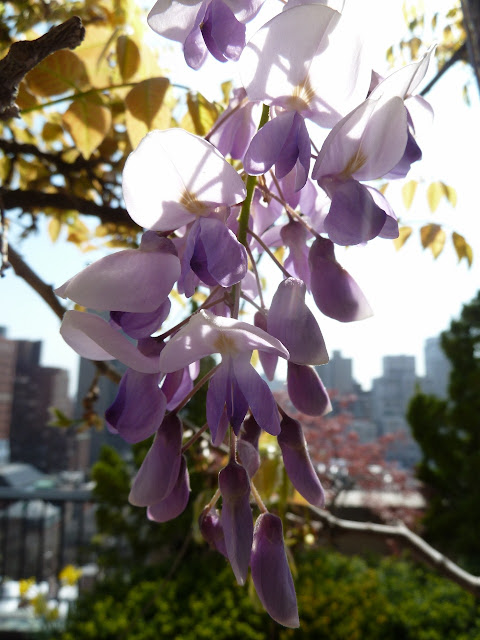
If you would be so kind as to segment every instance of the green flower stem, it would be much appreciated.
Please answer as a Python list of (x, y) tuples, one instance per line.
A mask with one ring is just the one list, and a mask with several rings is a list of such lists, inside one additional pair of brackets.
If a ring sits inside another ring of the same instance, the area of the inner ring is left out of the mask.
[[(246, 197), (243, 203), (241, 211), (238, 220), (239, 224), (238, 237), (239, 242), (246, 246), (247, 244), (247, 233), (250, 211), (252, 201), (257, 179), (257, 177), (248, 175), (246, 186)], [(264, 126), (268, 120), (269, 116), (269, 106), (264, 104), (258, 130)]]

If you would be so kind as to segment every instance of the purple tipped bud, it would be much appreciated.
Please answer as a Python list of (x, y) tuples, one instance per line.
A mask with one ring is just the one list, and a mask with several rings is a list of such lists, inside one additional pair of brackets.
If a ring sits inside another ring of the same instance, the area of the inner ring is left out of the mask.
[(222, 496), (221, 524), (224, 532), (227, 555), (238, 583), (243, 586), (247, 576), (253, 538), (253, 519), (249, 500), (250, 492), (250, 484), (247, 472), (242, 466), (235, 462), (230, 462), (219, 474), (219, 486)]
[(373, 314), (372, 310), (366, 299), (356, 282), (350, 275), (336, 260), (334, 254), (334, 246), (331, 241), (320, 237), (315, 240), (310, 250), (309, 261), (311, 272), (311, 290), (316, 304), (320, 311), (327, 316), (342, 322), (348, 322), (365, 319)]
[(181, 461), (182, 429), (182, 424), (179, 418), (174, 414), (169, 414), (163, 421), (158, 431), (153, 443), (144, 460), (133, 482), (129, 497), (130, 503), (136, 506), (146, 506), (159, 503), (171, 493), (178, 479)]
[(239, 438), (237, 441), (237, 452), (239, 460), (246, 470), (248, 474), (249, 478), (253, 478), (260, 465), (260, 456), (258, 450), (249, 442)]
[(285, 468), (288, 476), (296, 490), (310, 503), (315, 506), (324, 507), (324, 492), (321, 484), (311, 462), (303, 432), (299, 422), (290, 417), (286, 416), (281, 420), (281, 432), (278, 437), (278, 443), (281, 450)]
[(217, 509), (212, 509), (208, 510), (204, 510), (199, 517), (199, 526), (201, 534), (205, 541), (213, 548), (226, 557), (228, 557), (225, 543), (224, 534), (220, 519), (220, 515)]
[(188, 503), (190, 490), (189, 476), (185, 456), (182, 456), (181, 460), (180, 469), (177, 481), (171, 493), (163, 500), (155, 504), (150, 505), (147, 510), (147, 515), (148, 519), (158, 522), (165, 522), (174, 519), (184, 511)]
[(148, 438), (155, 433), (163, 419), (166, 407), (166, 399), (164, 394), (158, 386), (159, 374), (140, 373), (128, 368), (121, 380), (115, 400), (105, 413), (105, 417), (110, 431), (118, 434), (128, 443), (137, 443)]
[(251, 567), (252, 577), (258, 596), (269, 615), (277, 622), (287, 627), (295, 628), (299, 627), (299, 621), (295, 589), (284, 546), (282, 522), (278, 516), (268, 513), (262, 513), (256, 521), (251, 559)]
[(259, 439), (262, 431), (260, 427), (253, 416), (251, 415), (245, 419), (240, 435), (240, 439), (250, 442), (258, 451)]
[(308, 366), (300, 365), (288, 362), (287, 369), (287, 387), (289, 396), (292, 403), (297, 410), (308, 415), (323, 415), (331, 410), (330, 400), (327, 392), (322, 382), (314, 369)]
[[(258, 353), (259, 359), (268, 380), (273, 380), (278, 360), (278, 356), (269, 352), (259, 350)], [(267, 318), (262, 312), (257, 312), (254, 317), (254, 325), (259, 328), (267, 332)]]
[(268, 317), (268, 333), (280, 340), (290, 353), (290, 361), (299, 364), (326, 364), (329, 360), (324, 340), (316, 319), (305, 303), (306, 286), (304, 282), (295, 278), (288, 278), (280, 283), (273, 298)]

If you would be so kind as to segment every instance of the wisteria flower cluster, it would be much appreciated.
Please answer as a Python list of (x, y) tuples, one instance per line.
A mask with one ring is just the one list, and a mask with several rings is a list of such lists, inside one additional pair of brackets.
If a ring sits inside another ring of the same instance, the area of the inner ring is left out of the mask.
[[(200, 516), (200, 529), (205, 539), (229, 560), (239, 585), (245, 583), (249, 569), (258, 595), (268, 613), (283, 626), (296, 627), (299, 623), (295, 592), (284, 545), (281, 519), (264, 505), (253, 483), (260, 461), (258, 445), (262, 430), (277, 437), (287, 474), (297, 491), (311, 504), (323, 507), (324, 493), (308, 454), (301, 426), (276, 402), (267, 381), (274, 378), (278, 357), (287, 361), (287, 390), (292, 407), (308, 415), (321, 415), (330, 410), (329, 397), (314, 367), (328, 362), (328, 352), (316, 317), (305, 301), (308, 292), (320, 313), (344, 323), (368, 318), (373, 312), (356, 282), (335, 258), (335, 245), (365, 244), (377, 237), (394, 238), (399, 234), (396, 216), (383, 194), (368, 183), (379, 178), (402, 178), (422, 154), (416, 141), (418, 113), (430, 107), (414, 93), (425, 74), (431, 54), (383, 79), (372, 71), (355, 24), (341, 2), (308, 3), (290, 0), (279, 14), (264, 25), (245, 46), (245, 24), (258, 13), (263, 0), (158, 0), (149, 15), (149, 25), (160, 34), (182, 43), (187, 64), (198, 69), (209, 52), (220, 61), (237, 60), (243, 85), (234, 90), (231, 103), (204, 139), (180, 129), (152, 130), (129, 156), (123, 172), (123, 195), (130, 217), (145, 230), (138, 249), (123, 250), (97, 261), (62, 285), (56, 293), (98, 313), (68, 311), (61, 326), (62, 337), (81, 355), (95, 360), (117, 359), (128, 366), (106, 418), (109, 429), (132, 444), (154, 436), (153, 443), (132, 484), (129, 501), (146, 509), (149, 519), (162, 523), (182, 513), (189, 500), (189, 477), (180, 411), (198, 389), (207, 384), (205, 425), (214, 447), (228, 442), (229, 461), (219, 474), (219, 488)], [(172, 289), (190, 299), (200, 287), (205, 293), (205, 302), (188, 318), (169, 328)], [(271, 259), (279, 269), (279, 281), (268, 309), (265, 303), (257, 266), (260, 258)], [(217, 353), (217, 365), (198, 381), (200, 360)], [(264, 374), (263, 378), (251, 364), (253, 351), (257, 351)], [(285, 261), (280, 264), (272, 248), (285, 247)], [(239, 320), (240, 307), (251, 312)]]

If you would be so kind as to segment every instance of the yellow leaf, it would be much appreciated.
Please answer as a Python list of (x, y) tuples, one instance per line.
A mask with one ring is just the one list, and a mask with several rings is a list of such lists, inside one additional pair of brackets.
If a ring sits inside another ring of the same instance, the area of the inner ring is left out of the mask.
[(91, 23), (86, 26), (86, 33), (85, 38), (80, 47), (76, 48), (76, 53), (85, 64), (91, 83), (93, 87), (104, 87), (111, 84), (112, 72), (112, 68), (109, 66), (107, 57), (112, 47), (113, 50), (112, 31), (111, 27), (100, 24)]
[(445, 190), (447, 199), (453, 207), (455, 207), (457, 203), (457, 195), (456, 191), (453, 187), (446, 185), (444, 185)]
[(36, 97), (29, 91), (27, 85), (25, 81), (22, 81), (19, 86), (18, 94), (15, 102), (21, 110), (28, 109), (37, 105), (38, 101)]
[(34, 94), (43, 97), (49, 97), (63, 94), (70, 91), (78, 91), (88, 85), (88, 77), (84, 63), (75, 53), (67, 49), (63, 49), (50, 55), (28, 73), (26, 79), (30, 91)]
[(129, 92), (125, 99), (126, 107), (126, 122), (128, 135), (133, 149), (137, 146), (140, 141), (147, 133), (153, 129), (164, 129), (170, 127), (171, 117), (171, 111), (169, 107), (164, 104), (165, 95), (170, 85), (168, 78), (152, 78), (147, 80), (140, 82)]
[(254, 350), (252, 353), (251, 360), (250, 358), (250, 363), (254, 368), (259, 362), (259, 355), (257, 350)]
[(445, 193), (444, 186), (442, 182), (434, 182), (429, 185), (427, 189), (427, 199), (429, 207), (432, 213), (434, 213), (438, 207), (439, 204), (442, 197)]
[(404, 245), (410, 236), (412, 232), (412, 228), (408, 226), (404, 226), (399, 228), (399, 236), (393, 240), (394, 246), (397, 251)]
[(111, 113), (108, 108), (92, 100), (84, 99), (77, 99), (72, 103), (68, 109), (63, 115), (62, 119), (74, 141), (78, 149), (87, 160), (101, 143), (110, 129), (111, 121)]
[(377, 189), (384, 195), (390, 183), (389, 182), (385, 182)]
[(42, 129), (42, 137), (46, 142), (50, 142), (55, 140), (63, 136), (64, 132), (63, 128), (58, 124), (47, 121), (44, 125)]
[(182, 120), (181, 127), (200, 136), (204, 136), (212, 127), (218, 116), (218, 111), (214, 104), (208, 101), (202, 94), (189, 92), (187, 95), (187, 105), (188, 111)]
[(62, 224), (58, 218), (53, 218), (49, 221), (48, 228), (48, 232), (52, 242), (54, 243), (58, 239)]
[(418, 53), (422, 43), (420, 39), (418, 37), (414, 37), (409, 41), (409, 45), (412, 59), (416, 59), (418, 57)]
[(232, 81), (226, 81), (221, 84), (221, 88), (225, 104), (228, 104), (233, 84)]
[(402, 196), (404, 205), (407, 209), (411, 207), (418, 183), (414, 180), (412, 180), (402, 186)]
[(122, 34), (117, 40), (116, 46), (117, 60), (121, 76), (124, 81), (128, 81), (133, 76), (134, 76), (138, 69), (140, 64), (140, 52), (134, 40)]
[(421, 240), (423, 248), (430, 248), (434, 257), (437, 258), (443, 250), (445, 242), (446, 235), (440, 225), (434, 224), (431, 224), (424, 226), (420, 229)]
[(458, 257), (459, 263), (464, 257), (467, 261), (470, 268), (473, 261), (473, 252), (472, 247), (468, 244), (463, 236), (454, 232), (452, 234), (452, 240)]

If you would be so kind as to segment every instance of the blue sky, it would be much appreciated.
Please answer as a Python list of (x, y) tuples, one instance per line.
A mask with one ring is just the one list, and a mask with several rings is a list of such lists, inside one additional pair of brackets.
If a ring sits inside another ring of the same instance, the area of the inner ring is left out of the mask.
[[(391, 183), (386, 194), (394, 209), (406, 225), (416, 219), (414, 234), (401, 251), (396, 252), (390, 241), (377, 239), (364, 247), (355, 247), (337, 251), (337, 258), (358, 281), (375, 312), (374, 317), (359, 323), (342, 325), (321, 317), (320, 323), (329, 351), (339, 348), (345, 356), (354, 358), (354, 375), (367, 389), (374, 377), (380, 375), (382, 355), (403, 353), (417, 356), (417, 366), (421, 374), (424, 339), (442, 331), (476, 293), (480, 285), (480, 230), (478, 204), (478, 160), (475, 152), (480, 148), (479, 103), (477, 88), (468, 68), (458, 65), (444, 76), (428, 97), (435, 110), (435, 118), (430, 130), (422, 138), (423, 160), (413, 167), (408, 179), (416, 179), (420, 183), (410, 212), (404, 209), (401, 198), (401, 184)], [(0, 282), (0, 325), (7, 326), (9, 338), (39, 339), (44, 341), (42, 364), (67, 368), (72, 372), (72, 389), (74, 388), (78, 358), (63, 342), (58, 333), (58, 319), (35, 293), (11, 270)], [(74, 246), (64, 242), (51, 243), (41, 223), (40, 233), (15, 246), (45, 281), (57, 287), (99, 255), (82, 254)], [(390, 43), (399, 40), (403, 31), (400, 1), (383, 2), (368, 0), (361, 4), (363, 16), (375, 16), (374, 24), (365, 24), (372, 34), (369, 39), (378, 60), (378, 71), (384, 71), (384, 53)], [(232, 77), (234, 70), (212, 60), (200, 73), (188, 70), (175, 48), (169, 48), (169, 52), (162, 54), (162, 63), (172, 68), (171, 79), (196, 87), (208, 97), (217, 97), (219, 82)], [(449, 239), (443, 254), (436, 260), (420, 246), (418, 228), (426, 222), (441, 222), (449, 234), (453, 230), (464, 235), (473, 247), (475, 260), (470, 270), (464, 262), (459, 265)], [(456, 189), (459, 200), (455, 209), (443, 202), (434, 216), (429, 212), (425, 193), (427, 184), (440, 179)], [(462, 96), (462, 86), (470, 78), (472, 106), (465, 105)], [(438, 2), (431, 7), (442, 8)]]

